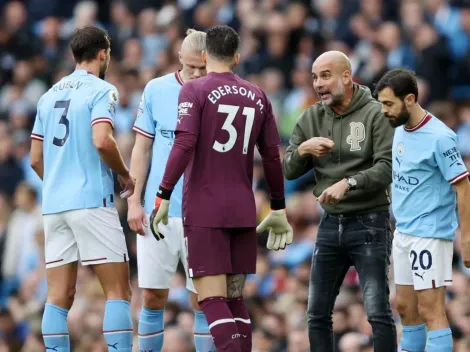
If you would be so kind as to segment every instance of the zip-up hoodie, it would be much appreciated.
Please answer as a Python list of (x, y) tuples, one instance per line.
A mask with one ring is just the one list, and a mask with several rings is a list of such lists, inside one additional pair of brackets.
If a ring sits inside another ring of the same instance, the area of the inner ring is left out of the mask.
[[(357, 181), (357, 190), (351, 190), (336, 204), (321, 204), (325, 211), (331, 214), (351, 214), (369, 212), (389, 209), (390, 200), (389, 193), (392, 180), (392, 147), (394, 130), (381, 112), (381, 104), (372, 97), (370, 90), (366, 87), (354, 83), (352, 100), (342, 115), (337, 115), (330, 107), (319, 102), (307, 109), (299, 118), (294, 128), (283, 162), (283, 170), (287, 179), (292, 180), (301, 176), (313, 168), (315, 172), (316, 183), (313, 190), (314, 196), (319, 197), (324, 190), (346, 177), (353, 176)], [(335, 145), (328, 154), (321, 157), (310, 155), (300, 156), (297, 149), (305, 141), (313, 137), (325, 137), (333, 140)]]

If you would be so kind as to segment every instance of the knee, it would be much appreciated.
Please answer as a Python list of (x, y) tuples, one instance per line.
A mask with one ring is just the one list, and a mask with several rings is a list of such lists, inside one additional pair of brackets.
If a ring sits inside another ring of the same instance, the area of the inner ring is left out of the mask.
[(445, 307), (440, 304), (437, 302), (420, 302), (418, 305), (419, 314), (423, 320), (427, 323), (431, 323), (434, 320), (441, 319), (441, 318), (446, 316)]
[(131, 301), (132, 294), (132, 290), (128, 281), (125, 285), (119, 285), (115, 287), (107, 288), (106, 291), (106, 296), (107, 300), (120, 300)]
[(405, 316), (407, 316), (408, 306), (407, 302), (406, 301), (401, 299), (397, 299), (397, 302), (396, 309), (402, 319)]
[(307, 318), (309, 326), (312, 326), (318, 324), (322, 325), (332, 323), (332, 316), (333, 312), (332, 311), (328, 311), (327, 307), (323, 307), (320, 305), (314, 302), (309, 302), (307, 310)]
[(167, 302), (168, 294), (167, 290), (145, 289), (143, 291), (143, 304), (145, 308), (153, 310), (160, 310), (165, 308)]
[(68, 310), (72, 307), (74, 300), (74, 298), (76, 291), (75, 287), (71, 287), (64, 290), (59, 291), (55, 291), (51, 290), (48, 294), (47, 302), (54, 305)]

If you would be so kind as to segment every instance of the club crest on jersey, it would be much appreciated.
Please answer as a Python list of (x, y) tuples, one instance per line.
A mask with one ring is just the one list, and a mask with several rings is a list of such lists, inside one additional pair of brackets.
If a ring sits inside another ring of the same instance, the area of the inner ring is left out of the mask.
[(110, 90), (108, 95), (109, 97), (109, 101), (107, 105), (107, 108), (110, 113), (114, 116), (115, 115), (116, 107), (118, 100), (118, 92), (115, 90)]
[(108, 102), (107, 107), (108, 110), (114, 117), (115, 113), (115, 104), (109, 103)]
[(397, 147), (397, 152), (398, 156), (403, 156), (404, 152), (404, 145), (403, 143), (399, 143)]
[(118, 92), (115, 90), (110, 90), (109, 94), (109, 98), (111, 102), (111, 103), (115, 103), (115, 105), (118, 101)]
[(350, 134), (351, 135), (347, 136), (346, 142), (352, 147), (350, 147), (350, 151), (357, 151), (361, 150), (361, 147), (360, 142), (363, 142), (365, 139), (365, 126), (360, 122), (351, 122), (350, 125)]

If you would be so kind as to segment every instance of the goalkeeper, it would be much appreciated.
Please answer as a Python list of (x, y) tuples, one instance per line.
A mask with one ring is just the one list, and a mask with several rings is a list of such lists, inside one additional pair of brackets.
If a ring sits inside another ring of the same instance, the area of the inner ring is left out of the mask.
[(189, 276), (193, 278), (199, 298), (199, 305), (205, 315), (218, 352), (251, 352), (251, 323), (242, 295), (246, 274), (255, 273), (257, 248), (256, 230), (256, 210), (252, 186), (254, 149), (256, 144), (260, 152), (270, 190), (272, 212), (259, 226), (258, 231), (269, 229), (268, 248), (283, 249), (292, 242), (292, 229), (286, 219), (282, 168), (279, 153), (280, 140), (270, 102), (262, 90), (232, 73), (232, 68), (238, 64), (240, 57), (238, 53), (239, 36), (231, 27), (217, 26), (208, 30), (206, 37), (206, 50), (202, 55), (209, 75), (185, 83), (179, 94), (178, 122), (175, 141), (168, 160), (164, 176), (156, 197), (155, 206), (150, 219), (152, 231), (156, 237), (160, 236), (160, 222), (167, 224), (169, 201), (173, 188), (184, 172), (183, 207), (184, 234), (188, 250)]

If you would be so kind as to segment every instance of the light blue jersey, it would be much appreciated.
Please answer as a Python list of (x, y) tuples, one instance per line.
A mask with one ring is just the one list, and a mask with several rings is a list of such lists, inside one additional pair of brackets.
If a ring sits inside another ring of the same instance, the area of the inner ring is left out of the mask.
[(393, 145), (393, 173), (392, 204), (393, 212), (397, 222), (396, 226), (398, 231), (406, 235), (453, 240), (458, 223), (457, 218), (456, 192), (452, 185), (462, 179), (469, 176), (457, 147), (457, 138), (454, 132), (438, 119), (429, 113), (414, 129), (407, 129), (401, 126), (396, 129)]
[(70, 75), (64, 78), (57, 83), (42, 96), (38, 104), (37, 114), (31, 138), (43, 141), (44, 165), (43, 199), (42, 204), (43, 214), (57, 213), (70, 210), (100, 207), (114, 207), (114, 187), (112, 171), (101, 159), (92, 139), (92, 125), (103, 122), (113, 124), (114, 116), (118, 99), (118, 93), (115, 87), (85, 70), (77, 70)]
[[(148, 138), (154, 139), (152, 154), (152, 161), (145, 192), (144, 205), (146, 213), (151, 213), (153, 209), (156, 193), (164, 175), (165, 168), (174, 140), (178, 114), (178, 99), (182, 84), (182, 80), (178, 73), (173, 73), (154, 79), (147, 84), (144, 90), (138, 112), (134, 127), (134, 131)], [(176, 185), (172, 193), (169, 211), (169, 217), (182, 217), (182, 200), (183, 176)]]

